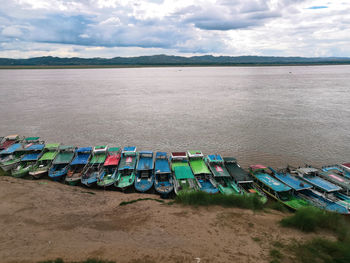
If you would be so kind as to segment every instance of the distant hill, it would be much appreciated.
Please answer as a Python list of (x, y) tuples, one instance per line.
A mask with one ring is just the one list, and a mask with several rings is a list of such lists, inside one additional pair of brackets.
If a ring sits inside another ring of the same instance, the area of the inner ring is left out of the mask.
[(280, 65), (301, 64), (305, 65), (322, 64), (350, 64), (350, 58), (344, 57), (318, 57), (314, 58), (298, 57), (279, 57), (257, 56), (238, 56), (234, 57), (230, 56), (215, 56), (209, 55), (188, 57), (161, 55), (154, 55), (152, 56), (126, 57), (104, 58), (81, 58), (77, 57), (69, 58), (51, 57), (53, 56), (38, 57), (26, 59), (20, 59), (0, 58), (0, 66), (81, 66), (159, 66), (176, 65), (180, 66), (203, 65), (203, 66), (218, 65), (226, 66), (233, 65)]

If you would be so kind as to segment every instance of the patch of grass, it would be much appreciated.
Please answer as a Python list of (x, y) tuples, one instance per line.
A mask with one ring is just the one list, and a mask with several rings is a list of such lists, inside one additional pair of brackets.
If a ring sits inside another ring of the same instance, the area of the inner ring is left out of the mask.
[(127, 205), (130, 204), (141, 201), (145, 201), (150, 200), (155, 201), (160, 203), (164, 203), (164, 200), (157, 199), (153, 198), (140, 198), (138, 199), (137, 199), (129, 201), (124, 201), (119, 204), (121, 206)]
[(279, 250), (275, 249), (271, 249), (270, 252), (270, 256), (272, 259), (270, 262), (278, 263), (283, 257), (282, 253)]
[(213, 195), (206, 193), (202, 191), (195, 191), (191, 192), (181, 192), (175, 197), (175, 202), (180, 204), (194, 206), (202, 206), (219, 205), (225, 207), (236, 207), (255, 210), (261, 210), (264, 206), (260, 199), (257, 195), (227, 195), (219, 194)]
[(268, 202), (268, 204), (266, 206), (267, 208), (279, 211), (285, 213), (289, 211), (283, 204), (277, 201), (272, 201), (274, 202)]
[(258, 237), (252, 237), (252, 240), (256, 242), (260, 242), (262, 240)]
[(54, 260), (41, 261), (37, 263), (115, 263), (115, 261), (109, 261), (94, 259), (88, 259), (84, 261), (77, 261), (71, 262), (73, 261), (68, 262), (63, 260), (64, 259), (59, 258)]
[(283, 248), (284, 246), (284, 244), (278, 241), (276, 241), (272, 243), (273, 246), (279, 248)]

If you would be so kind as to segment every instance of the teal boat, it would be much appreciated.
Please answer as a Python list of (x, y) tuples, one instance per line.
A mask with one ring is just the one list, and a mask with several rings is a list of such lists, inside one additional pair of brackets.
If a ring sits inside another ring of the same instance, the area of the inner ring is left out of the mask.
[(172, 152), (170, 158), (171, 168), (172, 174), (173, 172), (174, 186), (174, 191), (177, 196), (180, 192), (182, 192), (194, 191), (198, 190), (198, 186), (196, 182), (195, 178), (191, 169), (188, 162), (188, 157), (186, 152)]
[(74, 146), (61, 145), (60, 147), (59, 145), (59, 152), (58, 154), (54, 160), (48, 174), (50, 179), (57, 181), (61, 180), (67, 174), (69, 166), (75, 155), (75, 150), (76, 150)]
[(7, 172), (13, 168), (20, 163), (20, 161), (25, 152), (24, 148), (22, 144), (23, 143), (15, 143), (10, 146), (6, 149), (2, 150), (0, 153), (0, 160), (1, 158), (0, 164), (0, 168), (5, 172)]
[(10, 172), (12, 177), (23, 177), (27, 175), (31, 169), (42, 155), (43, 154), (43, 150), (45, 146), (44, 144), (33, 144), (25, 149), (25, 155), (21, 158), (20, 163), (15, 166)]
[(292, 188), (280, 181), (274, 178), (272, 174), (276, 171), (268, 171), (268, 168), (262, 165), (258, 164), (259, 165), (253, 165), (248, 168), (251, 174), (256, 181), (258, 185), (267, 195), (286, 206), (288, 208), (292, 210), (296, 210), (305, 207), (309, 206), (309, 203), (305, 200), (293, 194)]
[(135, 180), (135, 171), (138, 155), (136, 151), (136, 147), (132, 146), (133, 147), (124, 147), (123, 151), (122, 152), (120, 163), (118, 169), (117, 179), (115, 183), (115, 187), (123, 191), (128, 190), (126, 189), (131, 189), (134, 184)]
[(103, 167), (98, 176), (97, 186), (101, 187), (108, 187), (114, 185), (117, 179), (117, 176), (118, 166), (121, 158), (120, 147), (110, 147), (108, 150), (108, 155), (103, 165)]
[(30, 175), (34, 178), (38, 179), (48, 173), (49, 170), (53, 161), (56, 157), (59, 152), (59, 148), (60, 144), (58, 143), (50, 143), (45, 145), (44, 149), (44, 153), (41, 157), (31, 169), (30, 168), (29, 175)]
[(208, 155), (205, 159), (205, 161), (210, 170), (213, 175), (217, 187), (222, 194), (240, 194), (240, 189), (238, 186), (231, 177), (224, 164), (224, 161), (220, 155)]

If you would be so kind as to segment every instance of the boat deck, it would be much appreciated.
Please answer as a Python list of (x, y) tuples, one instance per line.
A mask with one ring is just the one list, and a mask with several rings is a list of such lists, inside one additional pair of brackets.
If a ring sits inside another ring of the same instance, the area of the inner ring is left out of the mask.
[(288, 173), (275, 173), (274, 176), (285, 184), (292, 188), (296, 191), (299, 191), (312, 188), (312, 185), (306, 183), (292, 175)]

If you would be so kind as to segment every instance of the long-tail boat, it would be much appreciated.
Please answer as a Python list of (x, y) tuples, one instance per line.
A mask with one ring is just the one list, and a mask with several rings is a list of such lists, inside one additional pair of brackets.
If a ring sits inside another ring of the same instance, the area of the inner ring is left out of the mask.
[(4, 138), (0, 145), (0, 150), (2, 150), (6, 149), (13, 144), (20, 142), (20, 140), (21, 140), (19, 135), (15, 134), (13, 135), (9, 135), (5, 137)]
[(81, 182), (84, 185), (90, 187), (96, 184), (98, 180), (98, 176), (100, 172), (107, 157), (107, 152), (108, 146), (104, 145), (98, 145), (100, 146), (95, 146), (93, 150), (93, 155), (89, 163), (82, 173)]
[(53, 161), (59, 152), (59, 143), (50, 143), (45, 145), (44, 149), (44, 153), (41, 157), (31, 169), (30, 168), (29, 175), (30, 175), (35, 178), (38, 179), (43, 176), (47, 174), (48, 174), (49, 169)]
[(138, 154), (136, 151), (136, 147), (132, 146), (130, 147), (124, 147), (123, 151), (122, 152), (121, 158), (118, 169), (117, 179), (114, 185), (119, 189), (123, 191), (124, 191), (131, 188), (134, 184), (135, 178), (135, 169), (137, 161)]
[(136, 173), (134, 185), (136, 190), (140, 192), (145, 192), (150, 191), (154, 183), (154, 167), (153, 152), (151, 151), (140, 151), (136, 168)]
[(24, 146), (20, 143), (15, 143), (0, 152), (0, 168), (5, 172), (9, 171), (19, 163), (21, 158), (25, 152), (24, 150)]
[(111, 147), (109, 148), (108, 149), (108, 154), (98, 177), (97, 185), (100, 187), (108, 187), (114, 185), (117, 179), (117, 176), (118, 166), (121, 158), (120, 147)]
[(65, 180), (65, 182), (71, 185), (76, 185), (80, 183), (83, 170), (88, 164), (91, 157), (92, 149), (92, 147), (81, 147), (77, 149), (76, 150), (76, 155), (72, 162), (70, 164), (68, 168), (68, 171)]
[(165, 152), (158, 152), (156, 153), (155, 162), (155, 179), (154, 184), (156, 192), (157, 192), (163, 197), (168, 197), (170, 193), (174, 190), (174, 185), (169, 162), (167, 153)]
[(203, 159), (204, 157), (201, 151), (197, 150), (190, 150), (192, 151), (188, 151), (189, 163), (196, 180), (200, 190), (208, 193), (213, 194), (219, 193), (219, 189), (216, 186), (216, 184), (212, 177), (212, 175), (210, 171), (206, 165)]
[(75, 147), (73, 146), (62, 145), (60, 146), (59, 147), (59, 152), (55, 159), (54, 160), (48, 174), (51, 179), (55, 181), (59, 181), (60, 180), (66, 175), (68, 171), (69, 165), (73, 159), (75, 154)]
[(11, 171), (11, 175), (14, 177), (23, 177), (27, 175), (31, 169), (43, 154), (43, 150), (45, 146), (44, 144), (33, 144), (25, 149), (26, 153), (21, 159), (19, 164), (16, 165)]
[(240, 194), (241, 190), (231, 177), (224, 164), (224, 160), (222, 159), (221, 155), (208, 155), (205, 159), (205, 161), (214, 177), (214, 181), (216, 182), (217, 187), (222, 194)]
[(268, 170), (268, 168), (262, 165), (256, 164), (258, 165), (253, 165), (248, 168), (251, 174), (256, 181), (257, 185), (269, 196), (285, 205), (288, 208), (292, 210), (296, 210), (300, 208), (309, 206), (309, 203), (303, 199), (297, 196), (292, 193), (292, 188), (282, 182), (278, 180), (272, 176), (273, 172)]

